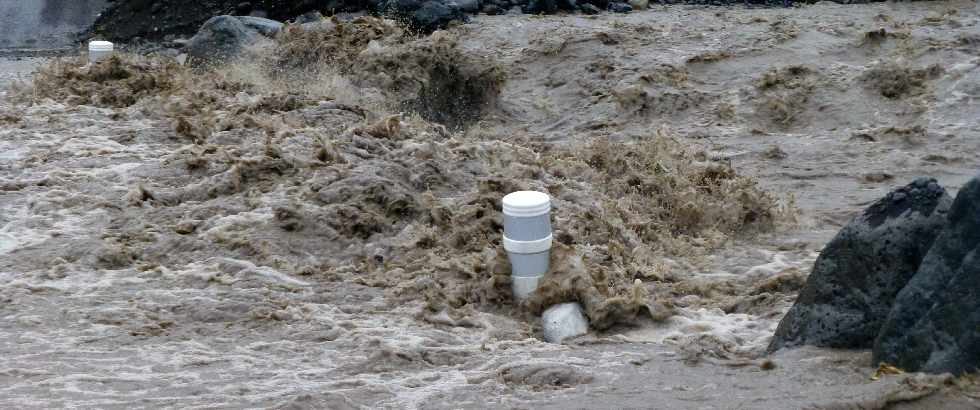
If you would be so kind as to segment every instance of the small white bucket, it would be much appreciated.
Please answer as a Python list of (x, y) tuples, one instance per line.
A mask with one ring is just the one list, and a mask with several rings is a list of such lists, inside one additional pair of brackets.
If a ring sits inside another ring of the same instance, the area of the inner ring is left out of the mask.
[(512, 288), (515, 297), (520, 300), (526, 299), (530, 293), (536, 290), (539, 280), (548, 271), (550, 263), (550, 251), (552, 244), (552, 237), (550, 221), (550, 197), (545, 193), (533, 191), (519, 191), (506, 195), (503, 199), (504, 229), (503, 243), (511, 264)]
[(114, 44), (107, 41), (91, 41), (88, 45), (88, 55), (89, 63), (95, 63), (111, 56), (114, 51)]

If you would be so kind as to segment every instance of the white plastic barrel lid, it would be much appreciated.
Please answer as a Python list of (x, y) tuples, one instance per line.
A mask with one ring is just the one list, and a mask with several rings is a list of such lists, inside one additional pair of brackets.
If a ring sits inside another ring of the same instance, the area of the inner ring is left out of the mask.
[(106, 51), (112, 51), (114, 47), (113, 43), (106, 41), (91, 41), (89, 44), (89, 50)]
[(541, 192), (531, 191), (518, 191), (506, 195), (503, 199), (503, 210), (504, 214), (514, 217), (532, 217), (547, 214), (550, 210), (550, 195)]

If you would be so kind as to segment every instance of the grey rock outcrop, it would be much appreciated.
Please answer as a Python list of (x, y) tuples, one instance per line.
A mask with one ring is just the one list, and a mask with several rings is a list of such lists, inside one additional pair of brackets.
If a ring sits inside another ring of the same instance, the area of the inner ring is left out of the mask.
[(468, 18), (457, 5), (456, 3), (448, 3), (440, 1), (431, 0), (422, 4), (421, 7), (413, 12), (408, 22), (409, 26), (422, 32), (428, 33), (440, 29), (447, 28), (453, 21), (464, 22), (468, 21)]
[(461, 11), (466, 13), (475, 14), (479, 12), (483, 5), (481, 0), (454, 0), (457, 6)]
[(785, 347), (808, 345), (842, 348), (870, 348), (890, 311), (896, 296), (915, 274), (920, 264), (946, 223), (946, 214), (953, 200), (934, 179), (921, 178), (906, 186), (895, 190), (873, 204), (841, 230), (824, 248), (795, 304), (781, 321), (769, 347), (770, 351)]
[(198, 64), (229, 60), (240, 55), (243, 50), (263, 38), (272, 38), (282, 30), (283, 24), (279, 22), (259, 17), (245, 16), (232, 16), (224, 15), (214, 17), (208, 20), (195, 35), (188, 42), (185, 49), (192, 62)]
[(283, 23), (265, 18), (252, 16), (235, 16), (235, 18), (242, 22), (247, 27), (255, 30), (264, 36), (269, 37), (274, 37), (281, 31), (284, 26)]
[[(413, 30), (425, 33), (430, 33), (436, 30), (443, 29), (455, 22), (463, 23), (469, 20), (468, 15), (463, 11), (462, 6), (473, 7), (473, 4), (467, 3), (461, 4), (455, 1), (439, 0), (383, 0), (380, 4), (382, 14), (401, 21)], [(480, 3), (476, 3), (477, 8)]]
[(980, 174), (960, 190), (949, 212), (947, 228), (935, 241), (914, 277), (898, 295), (874, 345), (873, 354), (874, 365), (884, 361), (905, 370), (959, 374), (980, 369)]

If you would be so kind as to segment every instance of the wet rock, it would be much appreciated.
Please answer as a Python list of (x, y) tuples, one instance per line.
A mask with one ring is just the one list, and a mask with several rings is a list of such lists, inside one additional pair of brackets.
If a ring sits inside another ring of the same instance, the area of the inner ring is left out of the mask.
[(467, 21), (466, 15), (457, 7), (455, 3), (446, 3), (436, 0), (432, 0), (424, 3), (410, 15), (409, 26), (422, 32), (428, 33), (445, 28), (454, 21), (463, 22)]
[(454, 2), (459, 9), (463, 12), (470, 13), (475, 13), (479, 12), (482, 6), (482, 0), (454, 0)]
[(269, 37), (273, 37), (281, 31), (284, 25), (280, 22), (260, 17), (250, 16), (237, 16), (236, 18), (249, 28), (257, 31), (264, 36)]
[(980, 174), (961, 189), (950, 209), (947, 227), (935, 241), (915, 275), (904, 289), (899, 293), (874, 345), (873, 360), (875, 365), (884, 362), (906, 370), (958, 374), (975, 371), (980, 367)]
[(574, 11), (578, 9), (578, 5), (576, 0), (557, 0), (557, 4), (559, 9), (569, 11)]
[(235, 6), (235, 10), (237, 14), (242, 15), (246, 15), (253, 11), (253, 5), (249, 2), (241, 2)]
[(543, 331), (545, 340), (551, 343), (561, 343), (564, 339), (585, 334), (588, 332), (588, 321), (584, 316), (581, 306), (577, 303), (564, 303), (550, 307), (542, 313)]
[(585, 4), (580, 4), (579, 8), (581, 12), (588, 15), (593, 15), (598, 14), (602, 11), (599, 8), (592, 4), (587, 3)]
[(396, 17), (408, 17), (413, 12), (421, 7), (423, 2), (420, 0), (387, 0), (389, 1), (382, 2), (380, 6), (383, 12)]
[(614, 2), (609, 4), (608, 10), (615, 13), (630, 13), (633, 9), (629, 4), (620, 2)]
[(276, 35), (282, 27), (282, 23), (257, 17), (224, 15), (211, 18), (203, 25), (196, 35), (189, 40), (186, 47), (187, 54), (195, 63), (201, 63), (227, 60), (238, 56), (244, 48), (254, 43), (263, 37), (271, 37)]
[(491, 15), (497, 15), (502, 14), (505, 12), (502, 8), (495, 4), (488, 4), (483, 7), (482, 11), (484, 14)]
[(527, 5), (523, 10), (526, 14), (551, 14), (555, 13), (558, 9), (558, 2), (555, 0), (530, 0)]
[(867, 348), (871, 346), (891, 308), (897, 294), (914, 275), (933, 242), (945, 225), (946, 215), (952, 200), (934, 179), (921, 178), (906, 186), (895, 190), (873, 204), (841, 230), (833, 240), (824, 248), (796, 302), (780, 323), (770, 346), (770, 350), (801, 345), (811, 345), (842, 348)]
[(588, 2), (600, 10), (604, 10), (608, 9), (610, 5), (610, 1), (608, 0), (592, 0)]

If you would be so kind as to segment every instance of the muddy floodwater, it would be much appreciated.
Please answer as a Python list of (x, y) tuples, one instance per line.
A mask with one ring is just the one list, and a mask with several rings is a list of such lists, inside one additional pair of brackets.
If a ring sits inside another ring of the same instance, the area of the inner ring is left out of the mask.
[[(921, 176), (935, 177), (951, 194), (980, 171), (980, 8), (972, 1), (816, 5), (787, 9), (665, 6), (618, 16), (479, 16), (430, 40), (385, 45), (383, 38), (350, 55), (354, 80), (333, 79), (330, 99), (285, 96), (274, 89), (240, 86), (238, 80), (159, 98), (155, 93), (116, 95), (117, 89), (83, 90), (64, 98), (41, 85), (24, 85), (45, 59), (0, 60), (0, 408), (488, 408), (790, 409), (790, 408), (980, 408), (980, 391), (971, 380), (940, 375), (892, 374), (873, 381), (869, 352), (805, 348), (766, 355), (765, 348), (823, 246), (854, 215), (892, 189)], [(499, 259), (499, 193), (523, 187), (549, 191), (556, 200), (556, 240), (584, 269), (569, 261), (569, 275), (588, 270), (581, 283), (553, 283), (556, 297), (563, 292), (593, 301), (585, 302), (597, 330), (558, 346), (543, 341), (533, 306), (516, 306), (495, 276), (494, 260)], [(421, 98), (390, 105), (394, 97), (363, 84), (393, 84), (395, 88), (412, 80), (377, 68), (397, 66), (402, 60), (439, 73), (449, 70), (481, 87), (500, 87), (496, 96), (481, 113), (454, 111), (431, 86), (437, 75), (411, 92)], [(426, 66), (424, 55), (476, 57), (495, 65), (490, 75), (479, 67)], [(177, 87), (158, 78), (150, 83), (164, 95)], [(680, 192), (684, 175), (698, 175), (690, 191)], [(656, 207), (643, 198), (664, 198)]]

